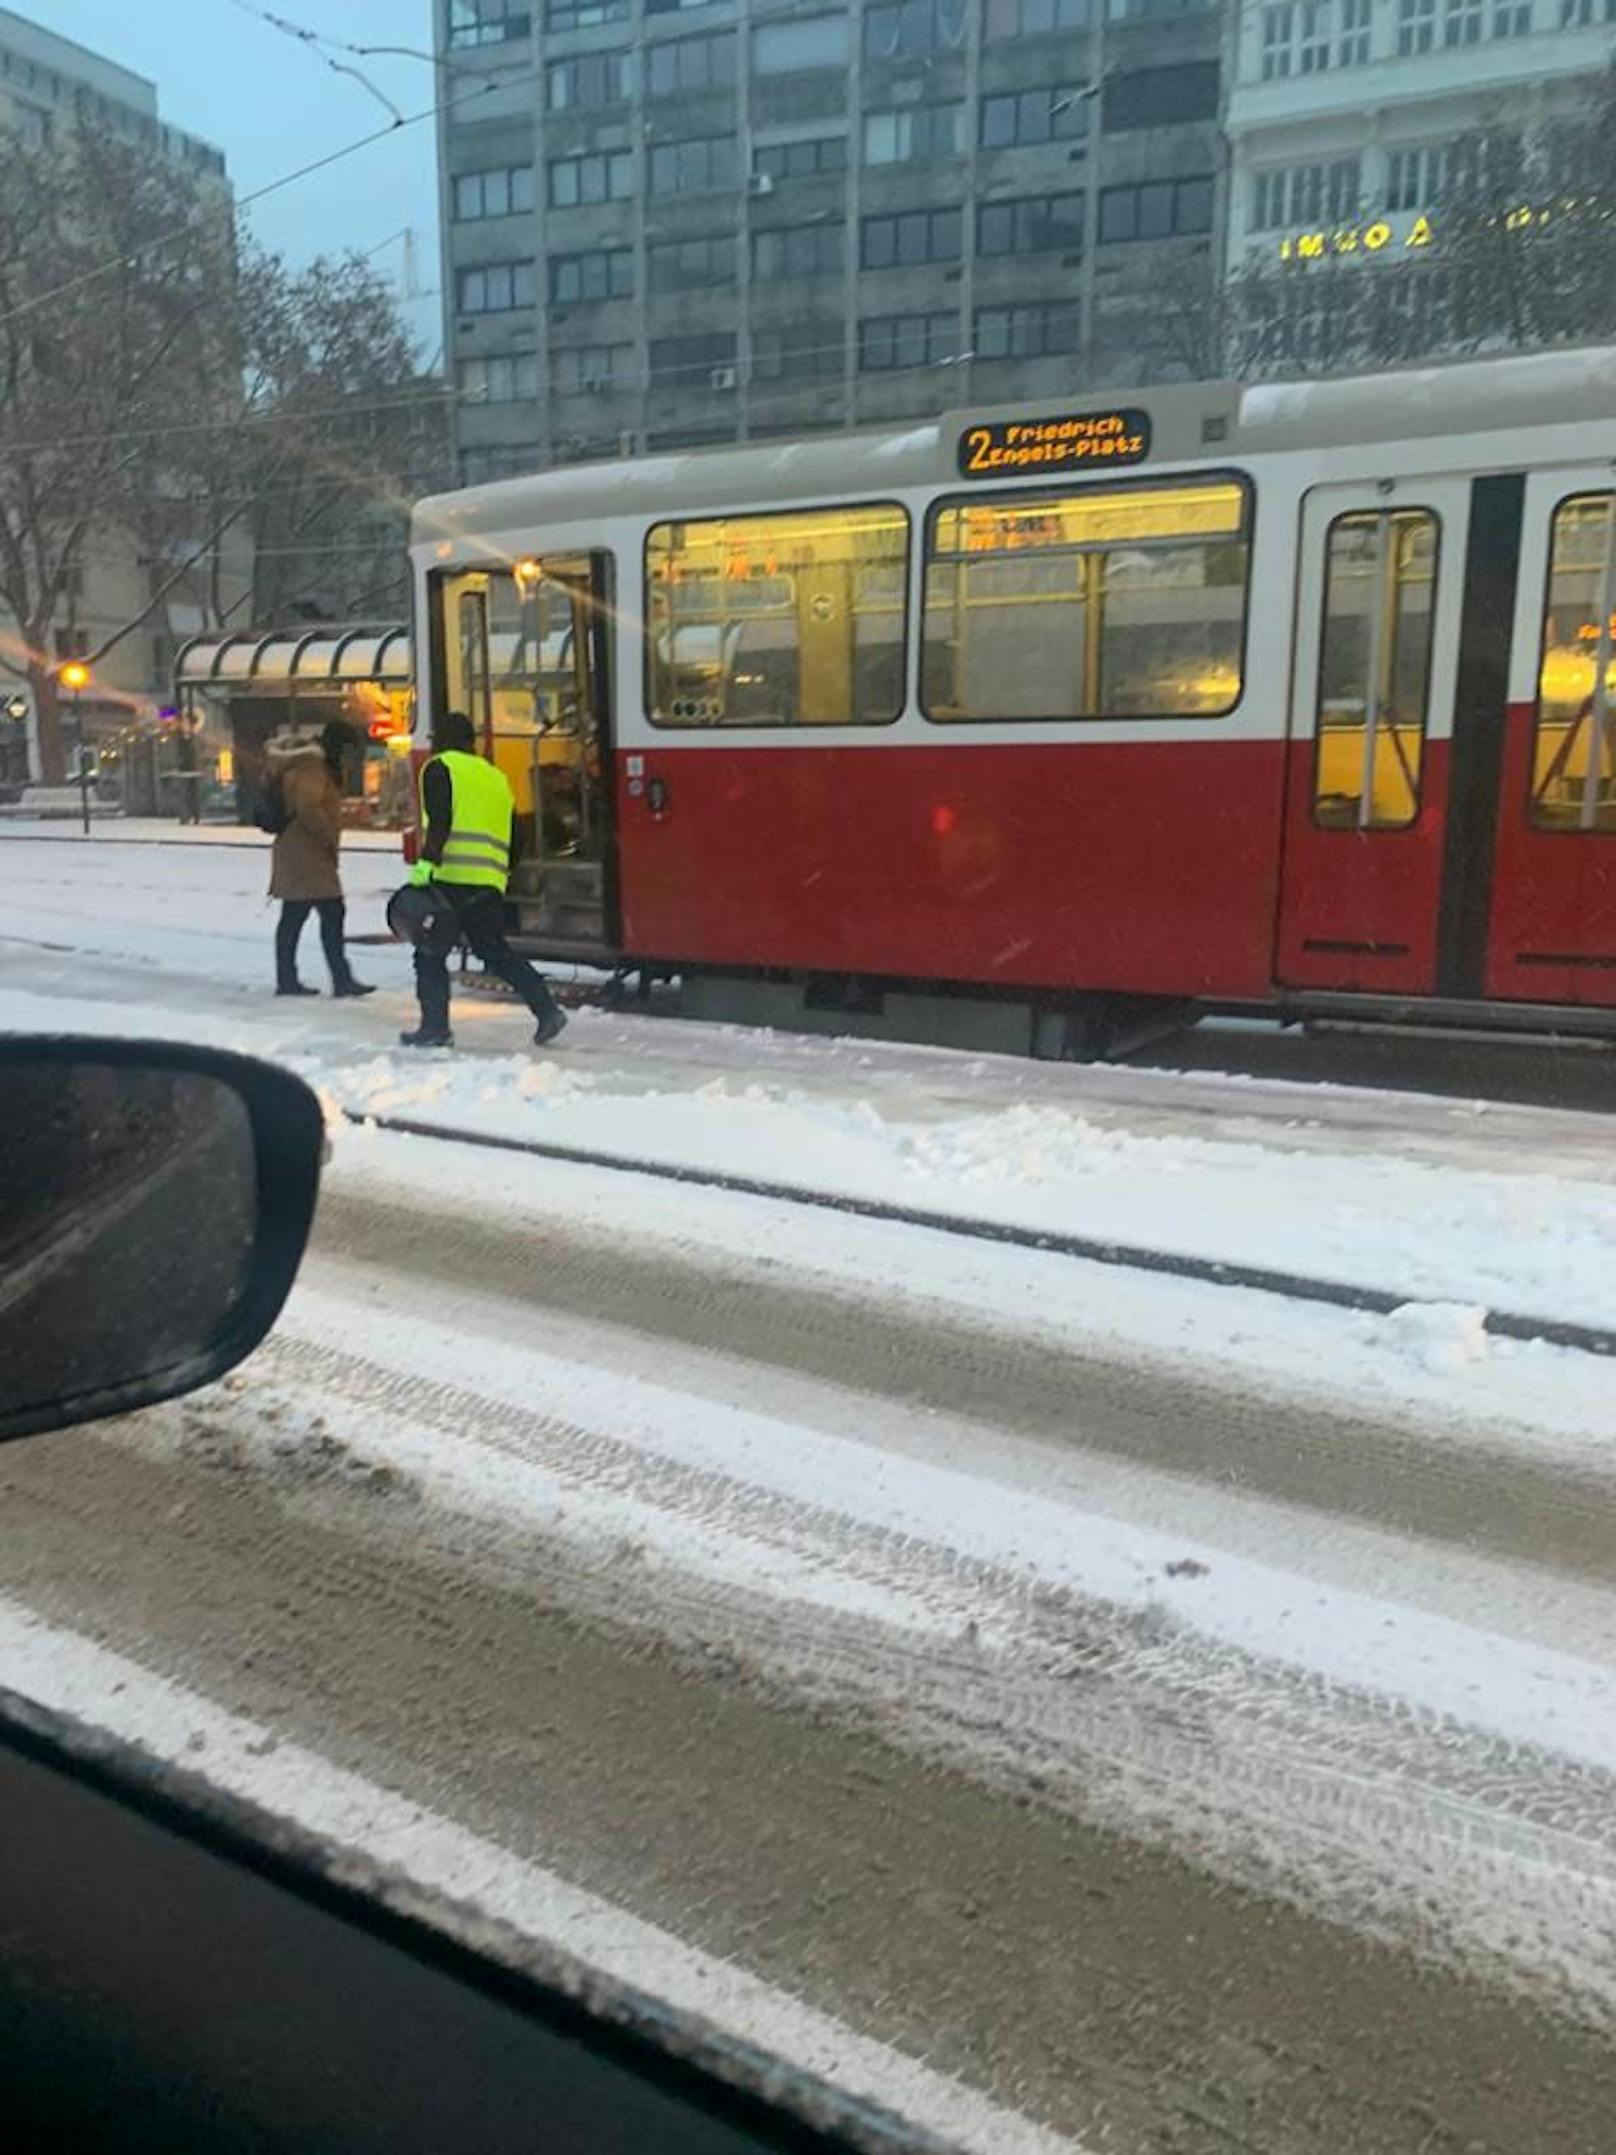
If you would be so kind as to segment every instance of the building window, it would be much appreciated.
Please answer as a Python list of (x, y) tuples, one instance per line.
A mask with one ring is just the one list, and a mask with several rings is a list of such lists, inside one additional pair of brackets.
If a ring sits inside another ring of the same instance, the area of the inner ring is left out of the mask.
[(1338, 64), (1343, 67), (1367, 64), (1371, 56), (1372, 10), (1374, 0), (1339, 0), (1340, 14), (1340, 31), (1337, 49)]
[(1478, 44), (1482, 37), (1486, 0), (1445, 0), (1443, 39), (1446, 47), (1459, 47)]
[(629, 0), (551, 0), (546, 10), (545, 26), (551, 32), (564, 32), (604, 26), (627, 20), (630, 14)]
[(650, 45), (645, 53), (647, 96), (656, 97), (732, 87), (736, 74), (736, 36), (732, 30), (717, 33), (686, 37)]
[(462, 400), (468, 403), (502, 403), (535, 399), (539, 392), (537, 358), (531, 354), (518, 354), (466, 360), (460, 363), (459, 384)]
[(541, 444), (535, 442), (523, 444), (481, 445), (463, 449), (460, 453), (460, 475), (463, 486), (474, 486), (492, 482), (520, 473), (537, 470), (542, 462)]
[(582, 55), (552, 63), (547, 70), (547, 103), (551, 112), (600, 109), (627, 101), (633, 95), (634, 73), (632, 52), (618, 52)]
[(777, 184), (786, 180), (840, 173), (846, 169), (848, 140), (844, 134), (798, 141), (760, 146), (754, 149), (753, 168), (755, 174)]
[(531, 8), (528, 0), (449, 0), (448, 21), (448, 46), (453, 49), (485, 46), (528, 38), (531, 28)]
[(1014, 38), (1087, 27), (1092, 18), (1091, 0), (987, 0), (983, 31), (984, 43), (1006, 42)]
[(1277, 168), (1253, 174), (1251, 229), (1255, 231), (1281, 230), (1292, 226), (1349, 219), (1358, 212), (1360, 195), (1360, 163), (1356, 157), (1321, 163)]
[(1261, 70), (1263, 80), (1324, 73), (1334, 66), (1360, 65), (1368, 60), (1373, 0), (1284, 0), (1263, 8)]
[(534, 306), (537, 299), (535, 266), (531, 261), (484, 266), (460, 271), (457, 282), (459, 311), (463, 314), (484, 314), (510, 311)]
[(867, 217), (861, 227), (861, 266), (867, 271), (937, 262), (956, 262), (962, 257), (963, 213), (958, 207)]
[(844, 340), (840, 323), (835, 320), (806, 320), (795, 323), (755, 328), (752, 340), (752, 379), (759, 381), (794, 381), (840, 377), (845, 367)]
[(1591, 26), (1595, 20), (1595, 0), (1561, 0), (1560, 23), (1562, 28), (1578, 28)]
[(908, 517), (895, 503), (670, 522), (651, 528), (646, 541), (647, 623), (647, 710), (653, 724), (666, 727), (813, 727), (887, 724), (899, 717), (904, 701)]
[(1611, 494), (1586, 494), (1560, 502), (1552, 526), (1548, 603), (1540, 674), (1531, 805), (1532, 820), (1538, 827), (1567, 832), (1616, 831), (1616, 667), (1612, 655), (1611, 616), (1616, 600), (1616, 531)]
[(1262, 12), (1261, 78), (1265, 81), (1289, 77), (1292, 72), (1295, 22), (1295, 0), (1282, 0), (1282, 4), (1265, 6)]
[(937, 51), (958, 48), (964, 44), (969, 11), (968, 0), (885, 0), (868, 8), (864, 20), (864, 56), (868, 61), (921, 56)]
[(1036, 145), (1053, 141), (1082, 139), (1087, 134), (1092, 94), (1084, 84), (1066, 84), (1048, 88), (985, 96), (980, 101), (979, 142), (984, 149)]
[(458, 221), (473, 221), (531, 211), (535, 206), (534, 172), (530, 164), (461, 174), (452, 181), (454, 218)]
[(1208, 10), (1217, 4), (1217, 0), (1106, 0), (1106, 19), (1116, 21), (1140, 21)]
[(956, 310), (936, 311), (867, 318), (859, 324), (859, 368), (865, 372), (911, 371), (940, 365), (959, 357), (959, 318)]
[(12, 122), (18, 136), (26, 147), (37, 149), (45, 147), (52, 139), (54, 124), (53, 115), (46, 110), (19, 99), (12, 99)]
[(602, 393), (633, 389), (637, 384), (636, 347), (628, 342), (557, 347), (551, 353), (551, 373), (554, 389), (559, 394)]
[(1491, 16), (1491, 35), (1495, 38), (1510, 38), (1530, 35), (1532, 28), (1532, 11), (1531, 0), (1501, 0), (1501, 4), (1494, 4)]
[(753, 29), (750, 66), (754, 75), (766, 76), (826, 69), (846, 69), (850, 55), (849, 17), (846, 12), (793, 21), (763, 24)]
[(1433, 51), (1435, 39), (1435, 23), (1437, 0), (1399, 0), (1398, 27), (1398, 51), (1400, 56), (1412, 56)]
[(1079, 349), (1082, 339), (1081, 309), (1076, 302), (1061, 300), (978, 309), (972, 342), (973, 357), (979, 361), (1035, 358), (1073, 353)]
[(826, 219), (758, 231), (752, 235), (751, 261), (753, 280), (770, 280), (842, 274), (845, 268), (844, 226)]
[(1297, 72), (1302, 75), (1318, 74), (1329, 70), (1331, 55), (1330, 34), (1334, 0), (1298, 0), (1297, 21)]
[(1079, 191), (977, 204), (976, 246), (979, 257), (1056, 251), (1079, 252), (1084, 244), (1085, 196)]
[(634, 290), (634, 258), (631, 248), (615, 248), (555, 256), (549, 263), (549, 285), (552, 302), (561, 305), (631, 297)]
[(957, 154), (962, 147), (962, 103), (950, 102), (868, 113), (865, 117), (863, 143), (865, 165), (932, 162)]
[(987, 497), (940, 504), (932, 514), (926, 557), (921, 707), (934, 722), (1223, 717), (1241, 700), (1250, 496), (1238, 480), (1211, 477), (1188, 483), (1086, 488), (1079, 492)]
[(648, 174), (649, 193), (655, 197), (720, 189), (733, 190), (737, 183), (739, 147), (735, 137), (727, 135), (656, 144), (649, 151)]
[(1387, 163), (1386, 208), (1393, 211), (1406, 211), (1428, 208), (1443, 192), (1447, 156), (1443, 146), (1423, 146), (1396, 150), (1389, 153)]
[(1213, 182), (1211, 175), (1172, 181), (1159, 181), (1105, 189), (1101, 192), (1099, 241), (1103, 244), (1205, 234), (1212, 230)]
[(1314, 817), (1325, 828), (1366, 829), (1407, 827), (1418, 815), (1432, 650), (1438, 550), (1438, 519), (1427, 509), (1351, 512), (1334, 520), (1328, 532), (1315, 746)]
[(647, 253), (648, 284), (652, 291), (664, 293), (700, 287), (735, 283), (737, 275), (736, 240), (732, 234), (718, 234), (651, 246)]
[(736, 337), (732, 332), (687, 335), (653, 340), (650, 346), (651, 387), (726, 390), (735, 388)]
[(1216, 119), (1219, 100), (1219, 67), (1216, 60), (1136, 70), (1108, 76), (1102, 94), (1103, 131), (1112, 133)]
[(555, 208), (591, 205), (631, 197), (633, 190), (633, 161), (630, 151), (618, 151), (578, 156), (552, 161), (549, 168), (549, 202)]

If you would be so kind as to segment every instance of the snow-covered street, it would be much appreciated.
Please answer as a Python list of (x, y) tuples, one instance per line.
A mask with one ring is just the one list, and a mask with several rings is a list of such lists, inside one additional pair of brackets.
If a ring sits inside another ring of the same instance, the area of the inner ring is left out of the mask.
[[(1616, 1379), (1608, 1359), (1483, 1330), (1487, 1310), (1616, 1327), (1616, 1159), (1599, 1112), (1188, 1071), (1044, 1065), (863, 1042), (773, 1036), (583, 1008), (555, 1052), (534, 1055), (523, 1014), (486, 995), (457, 995), (453, 1058), (395, 1046), (414, 1009), (404, 952), (361, 946), (354, 963), (381, 991), (361, 1005), (270, 997), (267, 845), (74, 842), (0, 828), (0, 1027), (150, 1034), (225, 1044), (290, 1063), (323, 1092), (334, 1142), (313, 1249), (278, 1333), (238, 1375), (197, 1400), (8, 1452), (0, 1517), (0, 1647), (6, 1682), (84, 1713), (517, 1922), (533, 1925), (976, 2148), (1312, 2155), (1602, 2152), (1616, 2103)], [(393, 1116), (1387, 1289), (1403, 1306), (1372, 1316), (741, 1195), (399, 1135), (375, 1124)], [(346, 855), (351, 935), (375, 933), (397, 861), (377, 846)]]

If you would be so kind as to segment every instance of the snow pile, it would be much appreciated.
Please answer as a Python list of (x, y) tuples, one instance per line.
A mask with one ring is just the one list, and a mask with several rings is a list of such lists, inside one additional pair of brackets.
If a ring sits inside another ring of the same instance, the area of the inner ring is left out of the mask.
[(1432, 1375), (1441, 1375), (1487, 1359), (1494, 1345), (1485, 1328), (1486, 1311), (1478, 1307), (1449, 1303), (1407, 1303), (1391, 1313), (1384, 1322), (1384, 1335), (1394, 1349), (1406, 1353), (1412, 1362)]

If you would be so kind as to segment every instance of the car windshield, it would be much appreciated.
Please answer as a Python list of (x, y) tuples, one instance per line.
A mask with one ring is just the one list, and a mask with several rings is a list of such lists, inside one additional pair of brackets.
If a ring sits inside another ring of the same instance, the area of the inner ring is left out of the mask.
[[(1607, 0), (289, 0), (17, 0), (0, 42), (0, 1029), (227, 1046), (296, 1071), (320, 1094), (330, 1147), (311, 1245), (279, 1326), (233, 1374), (191, 1396), (6, 1451), (0, 1529), (4, 1682), (378, 1866), (735, 2041), (978, 2155), (1598, 2155), (1616, 2118), (1616, 1065), (1616, 80)], [(0, 1371), (170, 1355), (193, 1304), (226, 1299), (251, 1227), (220, 1176), (140, 1194), (118, 1264), (142, 1289), (133, 1326), (53, 1270), (56, 1228), (3, 1194), (27, 1169), (62, 1207), (133, 1204), (40, 1081), (0, 1090)], [(108, 1069), (91, 1121), (195, 1177), (232, 1131)]]

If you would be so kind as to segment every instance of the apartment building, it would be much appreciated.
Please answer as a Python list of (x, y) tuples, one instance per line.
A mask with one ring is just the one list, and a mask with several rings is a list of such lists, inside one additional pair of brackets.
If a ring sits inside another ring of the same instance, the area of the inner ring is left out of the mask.
[[(224, 155), (210, 144), (162, 121), (156, 88), (150, 81), (0, 7), (0, 139), (9, 136), (45, 150), (83, 125), (131, 142), (152, 145), (184, 167), (202, 186), (229, 195)], [(53, 657), (64, 659), (98, 650), (106, 638), (138, 615), (152, 594), (154, 574), (168, 575), (169, 565), (143, 561), (133, 540), (117, 531), (101, 531), (86, 552), (80, 576), (59, 607)], [(162, 608), (97, 666), (95, 687), (82, 698), (86, 731), (97, 732), (168, 700), (175, 644), (203, 626), (202, 610), (181, 584)], [(15, 658), (17, 626), (0, 614), (0, 644)], [(20, 694), (20, 684), (0, 670), (0, 693), (9, 699)], [(237, 589), (248, 564), (234, 559), (230, 582)]]
[(436, 0), (436, 41), (446, 99), (440, 129), (446, 351), (455, 381), (459, 462), (466, 482), (565, 460), (874, 423), (970, 403), (1070, 397), (1075, 390), (1197, 372), (1177, 328), (1201, 310), (1221, 269), (1220, 5), (1203, 0), (614, 0)]
[(1616, 41), (1616, 0), (1270, 0), (1231, 12), (1226, 119), (1230, 159), (1226, 253), (1230, 270), (1345, 262), (1370, 266), (1438, 259), (1441, 245), (1440, 200), (1452, 181), (1458, 147), (1483, 131), (1506, 130), (1532, 137), (1551, 131), (1554, 115), (1609, 64)]

